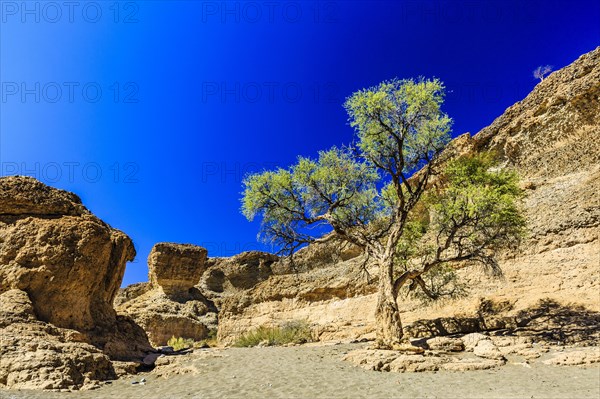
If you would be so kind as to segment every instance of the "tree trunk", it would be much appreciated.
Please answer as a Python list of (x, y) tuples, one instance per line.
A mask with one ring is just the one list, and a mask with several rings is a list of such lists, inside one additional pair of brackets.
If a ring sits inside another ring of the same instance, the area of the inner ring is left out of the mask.
[(390, 349), (401, 344), (403, 335), (401, 319), (393, 289), (393, 260), (381, 260), (379, 266), (380, 270), (380, 274), (378, 298), (375, 316), (376, 322), (376, 341), (377, 347)]

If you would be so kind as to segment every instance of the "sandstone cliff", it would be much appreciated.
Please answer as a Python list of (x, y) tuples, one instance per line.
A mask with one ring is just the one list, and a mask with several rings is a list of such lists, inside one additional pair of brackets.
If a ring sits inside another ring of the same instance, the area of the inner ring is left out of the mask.
[[(503, 167), (515, 169), (521, 177), (526, 194), (523, 204), (530, 236), (515, 250), (497, 255), (505, 275), (501, 278), (491, 279), (480, 270), (461, 270), (461, 277), (471, 288), (468, 297), (427, 305), (410, 298), (399, 298), (406, 333), (415, 337), (506, 328), (538, 328), (542, 323), (553, 340), (590, 341), (599, 337), (597, 324), (600, 307), (600, 241), (598, 235), (600, 222), (600, 46), (544, 80), (523, 100), (510, 107), (490, 125), (474, 136), (464, 134), (453, 141), (446, 152), (446, 156), (491, 150), (499, 154)], [(377, 277), (372, 265), (357, 248), (333, 242), (308, 246), (294, 256), (294, 262), (261, 252), (244, 253), (230, 258), (214, 258), (196, 264), (203, 272), (197, 287), (202, 296), (218, 307), (218, 336), (224, 344), (230, 343), (240, 334), (264, 324), (276, 324), (295, 319), (306, 319), (313, 328), (315, 337), (322, 340), (373, 338), (375, 297)], [(151, 331), (158, 331), (143, 318), (144, 306), (152, 308), (157, 284), (151, 255), (149, 260), (151, 284), (136, 285), (123, 290), (118, 300), (120, 311), (131, 314)], [(163, 341), (167, 331), (186, 332), (179, 325), (182, 310), (165, 307), (161, 320)], [(196, 284), (199, 276), (195, 274), (189, 281)], [(167, 313), (176, 318), (168, 324)], [(189, 267), (181, 264), (185, 276)], [(193, 315), (185, 314), (184, 319), (194, 319)], [(565, 335), (568, 326), (572, 331)]]
[(121, 283), (127, 261), (133, 260), (135, 252), (132, 242), (125, 234), (112, 228), (89, 212), (76, 195), (49, 187), (32, 178), (15, 176), (0, 178), (0, 305), (0, 384), (15, 388), (78, 388), (93, 381), (115, 378), (117, 373), (111, 360), (141, 362), (147, 352), (152, 350), (143, 330), (127, 317), (117, 315), (112, 304)]
[[(405, 324), (421, 319), (432, 319), (445, 332), (500, 328), (508, 323), (532, 325), (544, 314), (582, 315), (594, 318), (600, 308), (600, 244), (598, 233), (600, 220), (600, 47), (543, 80), (524, 100), (510, 107), (490, 125), (474, 136), (466, 134), (455, 139), (450, 150), (459, 153), (490, 150), (499, 152), (503, 167), (515, 169), (521, 177), (527, 193), (523, 205), (528, 221), (529, 236), (516, 252), (498, 254), (504, 277), (500, 279), (490, 279), (477, 270), (462, 271), (462, 276), (472, 288), (469, 297), (428, 306), (410, 299), (399, 299)], [(262, 324), (276, 324), (282, 320), (305, 319), (310, 320), (319, 339), (352, 339), (372, 336), (373, 331), (376, 282), (367, 276), (370, 265), (363, 265), (363, 256), (351, 257), (336, 257), (336, 251), (323, 245), (313, 245), (297, 254), (297, 274), (281, 260), (270, 267), (277, 272), (263, 281), (255, 281), (220, 293), (219, 337), (227, 342), (247, 330)], [(457, 325), (454, 315), (472, 321), (471, 327)], [(423, 329), (407, 327), (407, 333), (423, 334)], [(203, 288), (211, 290), (211, 284), (205, 284)], [(223, 275), (213, 269), (212, 275)]]

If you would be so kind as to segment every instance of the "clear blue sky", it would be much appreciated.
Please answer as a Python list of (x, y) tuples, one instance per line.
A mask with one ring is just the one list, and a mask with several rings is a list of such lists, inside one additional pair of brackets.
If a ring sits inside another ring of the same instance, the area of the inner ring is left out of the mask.
[(0, 158), (3, 175), (30, 174), (49, 184), (78, 193), (91, 211), (132, 238), (139, 256), (127, 269), (124, 284), (147, 280), (146, 258), (154, 243), (164, 241), (192, 243), (208, 247), (210, 256), (226, 256), (262, 246), (256, 242), (257, 224), (248, 223), (239, 212), (241, 183), (244, 173), (290, 164), (299, 155), (315, 155), (318, 150), (349, 142), (353, 137), (341, 103), (354, 91), (393, 77), (440, 77), (449, 87), (445, 109), (455, 121), (453, 135), (480, 130), (515, 102), (526, 96), (536, 83), (530, 72), (541, 63), (561, 68), (600, 44), (600, 1), (519, 0), (515, 1), (288, 1), (80, 1), (75, 3), (1, 0), (0, 5)]

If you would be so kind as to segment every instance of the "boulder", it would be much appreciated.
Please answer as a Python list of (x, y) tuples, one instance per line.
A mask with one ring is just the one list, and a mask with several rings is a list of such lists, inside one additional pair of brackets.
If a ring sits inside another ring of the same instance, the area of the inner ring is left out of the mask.
[(112, 304), (121, 283), (127, 261), (133, 260), (135, 252), (132, 242), (125, 234), (110, 227), (87, 210), (76, 195), (49, 187), (30, 177), (13, 176), (0, 178), (0, 291), (2, 307), (0, 314), (0, 359), (0, 383), (10, 387), (33, 388), (77, 388), (96, 380), (115, 378), (110, 359), (139, 361), (152, 349), (143, 330), (126, 317), (117, 316)]
[(571, 366), (578, 365), (588, 365), (600, 362), (600, 348), (596, 347), (589, 347), (557, 354), (551, 358), (543, 361), (544, 364), (551, 365)]
[(383, 367), (383, 371), (400, 372), (413, 372), (436, 371), (440, 369), (446, 360), (440, 357), (431, 357), (408, 355), (401, 355), (387, 365)]
[(195, 286), (199, 282), (202, 275), (206, 269), (207, 249), (197, 246), (188, 244), (158, 243), (154, 245), (148, 258), (149, 276), (150, 283), (154, 288), (159, 287), (168, 295), (187, 295), (188, 290)]
[(505, 364), (503, 361), (493, 360), (489, 359), (463, 358), (465, 359), (460, 359), (449, 362), (442, 365), (442, 369), (448, 371), (458, 371), (460, 372), (476, 370), (485, 370), (499, 367)]
[(446, 352), (457, 352), (464, 351), (465, 347), (463, 342), (460, 338), (438, 337), (427, 339), (426, 344), (430, 350)]
[(491, 340), (487, 339), (483, 340), (482, 338), (477, 344), (474, 348), (473, 352), (476, 356), (488, 359), (495, 360), (506, 360), (504, 356), (500, 350), (495, 346)]
[(393, 361), (400, 356), (399, 352), (389, 350), (371, 349), (359, 349), (348, 352), (343, 358), (343, 360), (349, 362), (354, 365), (369, 370), (380, 371), (386, 365)]
[(343, 359), (359, 367), (369, 370), (395, 372), (427, 372), (443, 370), (454, 371), (484, 370), (499, 367), (505, 363), (503, 361), (487, 359), (471, 358), (465, 358), (440, 354), (430, 354), (425, 356), (420, 354), (409, 354), (388, 350), (359, 349), (347, 353)]
[(486, 335), (479, 333), (471, 333), (463, 336), (462, 339), (466, 351), (473, 351), (474, 349), (480, 341), (485, 340), (491, 340), (489, 339), (491, 338)]

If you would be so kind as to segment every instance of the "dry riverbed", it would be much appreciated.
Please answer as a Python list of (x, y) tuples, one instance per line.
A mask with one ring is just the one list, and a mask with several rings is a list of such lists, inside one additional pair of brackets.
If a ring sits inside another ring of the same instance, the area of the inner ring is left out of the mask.
[(364, 348), (369, 344), (345, 344), (341, 345), (310, 345), (287, 347), (209, 349), (197, 350), (192, 354), (168, 358), (169, 364), (163, 365), (150, 372), (127, 377), (105, 385), (95, 390), (70, 392), (16, 391), (0, 390), (0, 399), (82, 399), (225, 398), (487, 398), (600, 398), (600, 367), (598, 363), (585, 366), (553, 366), (544, 364), (543, 360), (556, 355), (555, 351), (550, 351), (537, 361), (527, 364), (517, 356), (508, 356), (507, 364), (496, 369), (462, 372), (445, 371), (439, 372), (405, 373), (381, 372), (362, 369), (342, 360), (348, 352)]

